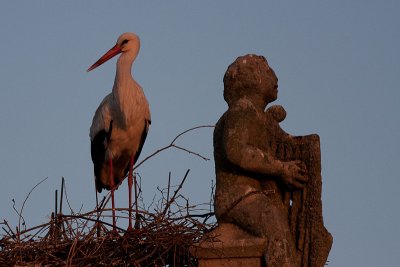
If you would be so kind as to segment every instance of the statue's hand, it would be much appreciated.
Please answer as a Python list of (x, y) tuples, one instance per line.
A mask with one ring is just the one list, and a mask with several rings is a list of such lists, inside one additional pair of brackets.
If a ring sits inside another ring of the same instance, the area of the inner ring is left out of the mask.
[(283, 162), (283, 170), (282, 179), (286, 185), (290, 188), (295, 188), (300, 189), (304, 188), (305, 185), (308, 180), (307, 170), (306, 166), (303, 162), (299, 160), (294, 160), (296, 161)]

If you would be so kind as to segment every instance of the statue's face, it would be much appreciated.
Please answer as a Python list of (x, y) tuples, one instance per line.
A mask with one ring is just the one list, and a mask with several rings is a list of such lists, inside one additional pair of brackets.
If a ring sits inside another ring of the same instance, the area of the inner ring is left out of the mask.
[(268, 103), (272, 102), (276, 100), (278, 95), (278, 79), (275, 73), (271, 67), (269, 67), (267, 61), (265, 66), (260, 67), (261, 76), (260, 81), (260, 88), (261, 94), (264, 99)]

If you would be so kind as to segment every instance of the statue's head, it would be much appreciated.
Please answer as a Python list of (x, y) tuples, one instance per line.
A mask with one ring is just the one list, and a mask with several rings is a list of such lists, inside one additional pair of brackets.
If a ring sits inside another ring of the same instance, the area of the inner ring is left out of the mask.
[(265, 105), (277, 99), (278, 79), (271, 67), (270, 68), (267, 61), (264, 56), (250, 55), (246, 55), (237, 58), (228, 68), (224, 76), (224, 98), (228, 104), (230, 106), (240, 99), (245, 98), (251, 101), (253, 100), (258, 102), (262, 101)]

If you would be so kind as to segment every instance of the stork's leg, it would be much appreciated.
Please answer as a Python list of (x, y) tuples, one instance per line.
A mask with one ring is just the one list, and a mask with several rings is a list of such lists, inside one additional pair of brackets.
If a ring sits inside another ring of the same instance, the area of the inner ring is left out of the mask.
[[(133, 173), (132, 175), (133, 170), (134, 160), (133, 155), (130, 160), (129, 170), (128, 179), (128, 183), (129, 201), (129, 220), (128, 231), (131, 230), (132, 230), (132, 193), (133, 177)], [(136, 190), (136, 183), (135, 185), (135, 192)]]
[(96, 205), (97, 219), (96, 223), (97, 227), (97, 237), (100, 237), (100, 230), (99, 215), (99, 207), (100, 209), (98, 202), (98, 192), (96, 187), (95, 185), (96, 201)]
[(109, 160), (110, 170), (110, 187), (111, 191), (112, 205), (112, 209), (113, 227), (113, 232), (116, 232), (116, 224), (115, 207), (115, 201), (114, 196), (115, 186), (114, 182), (113, 169), (112, 158), (111, 156)]

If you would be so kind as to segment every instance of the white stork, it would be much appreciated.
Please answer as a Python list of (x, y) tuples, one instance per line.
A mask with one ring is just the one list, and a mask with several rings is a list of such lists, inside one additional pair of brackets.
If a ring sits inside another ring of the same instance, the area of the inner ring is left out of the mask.
[(118, 187), (129, 172), (128, 178), (129, 198), (129, 223), (128, 230), (132, 228), (132, 174), (133, 166), (139, 156), (146, 138), (151, 120), (149, 105), (141, 87), (133, 78), (131, 73), (132, 65), (140, 49), (140, 41), (138, 36), (132, 33), (124, 33), (118, 39), (116, 45), (107, 52), (95, 63), (87, 70), (88, 72), (99, 66), (116, 55), (122, 53), (117, 62), (115, 79), (112, 92), (105, 97), (95, 112), (90, 130), (91, 148), (91, 155), (94, 166), (95, 183), (97, 191), (101, 192), (103, 188), (111, 190), (112, 204), (113, 226), (114, 232), (116, 226), (115, 213), (114, 190)]

